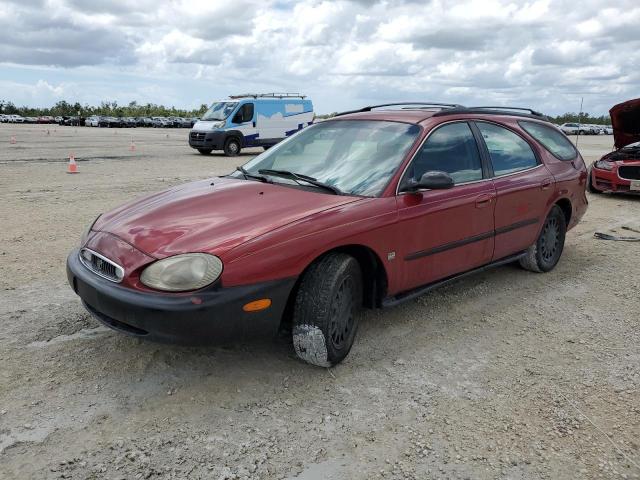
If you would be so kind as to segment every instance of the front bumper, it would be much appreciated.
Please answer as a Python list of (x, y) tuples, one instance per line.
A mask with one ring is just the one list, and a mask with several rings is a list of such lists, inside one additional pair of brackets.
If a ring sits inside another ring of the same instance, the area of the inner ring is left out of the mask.
[(595, 188), (602, 191), (630, 193), (638, 193), (640, 192), (630, 190), (631, 183), (630, 179), (623, 178), (618, 174), (619, 166), (614, 167), (614, 169), (610, 171), (593, 167), (592, 169), (592, 181)]
[[(212, 344), (252, 337), (269, 337), (277, 334), (289, 294), (295, 282), (295, 278), (278, 280), (237, 287), (213, 287), (199, 291), (176, 294), (153, 293), (134, 290), (109, 281), (96, 275), (81, 264), (77, 249), (73, 249), (67, 260), (67, 275), (69, 283), (90, 313), (108, 327), (126, 334), (161, 342), (191, 344)], [(245, 312), (242, 308), (246, 303), (267, 297), (273, 302), (269, 308), (256, 312)]]
[(226, 132), (222, 131), (197, 131), (191, 130), (189, 133), (189, 144), (192, 148), (203, 149), (222, 150), (224, 147), (224, 143), (226, 136)]

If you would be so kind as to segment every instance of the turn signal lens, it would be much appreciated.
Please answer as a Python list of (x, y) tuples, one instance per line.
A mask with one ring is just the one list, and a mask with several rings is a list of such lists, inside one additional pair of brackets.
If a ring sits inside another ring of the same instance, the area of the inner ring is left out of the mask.
[(243, 306), (243, 310), (246, 312), (251, 312), (260, 311), (266, 309), (270, 307), (272, 303), (271, 299), (262, 299), (254, 301), (248, 303)]

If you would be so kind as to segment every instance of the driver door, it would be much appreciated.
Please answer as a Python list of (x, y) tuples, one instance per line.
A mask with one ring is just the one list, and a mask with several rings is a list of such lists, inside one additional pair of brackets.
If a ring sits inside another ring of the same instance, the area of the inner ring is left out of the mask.
[[(488, 171), (487, 160), (481, 155), (472, 126), (465, 122), (453, 122), (442, 125), (431, 132), (409, 165), (400, 183), (400, 192), (397, 196), (401, 250), (395, 257), (402, 263), (400, 269), (400, 290), (409, 290), (491, 262), (494, 246), (494, 215), (496, 191)], [(425, 172), (434, 170), (447, 172), (455, 182), (453, 188), (402, 193), (402, 186), (411, 179), (419, 180)]]

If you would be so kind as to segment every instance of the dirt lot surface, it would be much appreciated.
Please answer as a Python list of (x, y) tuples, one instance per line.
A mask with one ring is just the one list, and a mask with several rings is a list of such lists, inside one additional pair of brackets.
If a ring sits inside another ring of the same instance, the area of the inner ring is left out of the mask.
[[(640, 478), (640, 244), (594, 240), (594, 231), (633, 235), (621, 226), (640, 230), (640, 198), (589, 195), (590, 207), (582, 223), (568, 235), (566, 249), (558, 267), (549, 274), (533, 274), (510, 265), (465, 280), (390, 310), (364, 312), (356, 344), (346, 362), (331, 370), (313, 367), (297, 360), (290, 344), (280, 342), (211, 348), (185, 348), (141, 342), (103, 328), (87, 314), (65, 280), (65, 258), (94, 216), (134, 197), (180, 183), (227, 172), (251, 157), (201, 156), (186, 145), (187, 130), (119, 130), (49, 126), (0, 126), (0, 479), (67, 478), (79, 479), (190, 478), (314, 479), (431, 478), (514, 479)], [(580, 138), (580, 148), (589, 163), (611, 148), (611, 136)], [(79, 175), (67, 175), (65, 161), (72, 152), (79, 161)]]

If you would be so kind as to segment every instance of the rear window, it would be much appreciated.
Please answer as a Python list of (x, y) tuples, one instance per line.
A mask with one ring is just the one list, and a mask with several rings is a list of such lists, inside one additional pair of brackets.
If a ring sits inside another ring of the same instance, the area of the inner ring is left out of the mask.
[(575, 158), (578, 153), (572, 143), (568, 140), (566, 136), (559, 131), (543, 124), (533, 122), (521, 121), (519, 123), (521, 127), (541, 144), (556, 157), (562, 160), (571, 160)]

